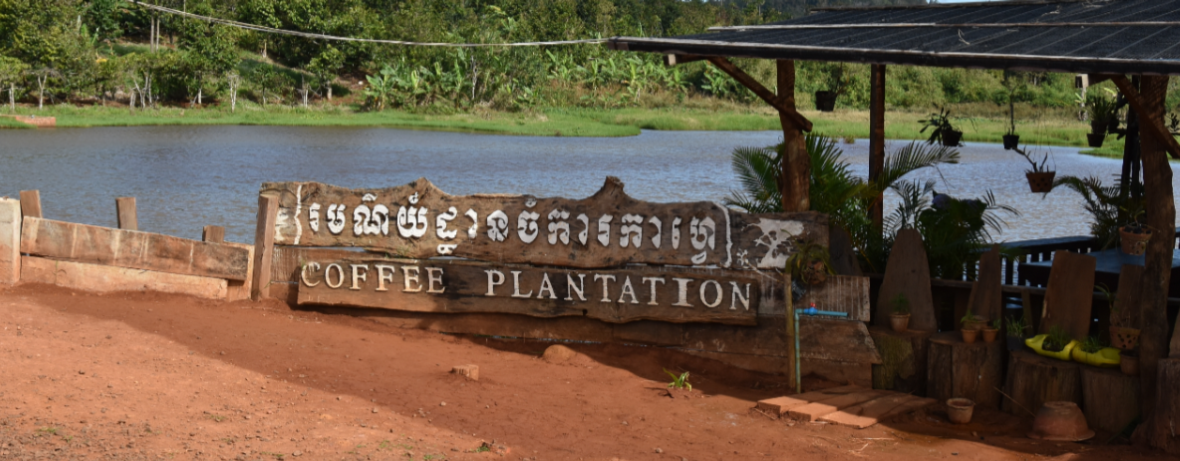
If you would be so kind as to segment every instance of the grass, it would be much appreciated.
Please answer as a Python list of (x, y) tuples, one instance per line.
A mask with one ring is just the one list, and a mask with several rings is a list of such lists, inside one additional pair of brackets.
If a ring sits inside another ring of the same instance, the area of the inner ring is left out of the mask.
[[(354, 106), (334, 106), (314, 105), (308, 108), (273, 105), (265, 107), (242, 99), (235, 114), (224, 104), (201, 109), (185, 109), (174, 107), (133, 111), (126, 107), (79, 106), (60, 104), (39, 111), (31, 107), (18, 108), (18, 112), (57, 117), (58, 127), (142, 126), (147, 125), (250, 125), (348, 127), (381, 127), (532, 136), (610, 137), (637, 135), (641, 129), (674, 131), (691, 130), (720, 131), (761, 131), (782, 129), (777, 113), (761, 105), (719, 105), (712, 107), (695, 107), (691, 104), (680, 107), (600, 109), (580, 108), (542, 108), (519, 112), (507, 112), (478, 108), (463, 113), (435, 114), (401, 110), (363, 111)], [(1061, 111), (1032, 111), (1019, 117), (1016, 128), (1024, 145), (1084, 146), (1089, 127)], [(814, 130), (840, 139), (869, 137), (869, 112), (864, 110), (839, 109), (835, 112), (825, 113), (805, 109), (800, 112), (814, 123)], [(1007, 129), (1007, 121), (1003, 113), (964, 104), (957, 112), (968, 115), (951, 121), (964, 133), (964, 141), (998, 143)], [(886, 138), (903, 140), (926, 139), (929, 132), (921, 133), (921, 122), (927, 113), (894, 110), (886, 113)], [(1110, 137), (1107, 148), (1095, 151), (1095, 155), (1114, 155), (1119, 142)], [(28, 126), (0, 116), (0, 128), (22, 128)]]

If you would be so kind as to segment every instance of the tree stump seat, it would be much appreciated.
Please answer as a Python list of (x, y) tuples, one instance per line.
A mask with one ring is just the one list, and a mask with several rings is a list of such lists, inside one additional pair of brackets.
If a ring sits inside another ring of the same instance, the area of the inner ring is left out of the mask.
[(942, 401), (952, 398), (960, 397), (973, 400), (977, 404), (999, 409), (1001, 397), (998, 389), (1003, 378), (1002, 360), (1004, 350), (1002, 341), (986, 343), (981, 340), (970, 344), (963, 342), (959, 332), (944, 332), (932, 335), (929, 342), (927, 373), (927, 396)]
[(1011, 398), (1003, 400), (1003, 411), (1020, 416), (1031, 416), (1048, 401), (1068, 401), (1082, 405), (1081, 372), (1079, 363), (1059, 360), (1041, 356), (1029, 351), (1011, 352), (1004, 392)]
[(884, 327), (871, 327), (869, 331), (883, 363), (872, 365), (873, 388), (889, 390), (925, 397), (927, 390), (927, 371), (929, 339), (934, 333), (910, 330), (898, 333)]

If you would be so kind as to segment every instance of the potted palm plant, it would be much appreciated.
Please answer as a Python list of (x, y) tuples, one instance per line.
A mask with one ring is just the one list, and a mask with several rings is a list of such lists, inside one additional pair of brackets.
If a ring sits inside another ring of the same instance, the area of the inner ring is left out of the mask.
[(950, 120), (950, 115), (949, 110), (943, 107), (936, 106), (939, 112), (930, 114), (928, 119), (918, 121), (924, 125), (920, 132), (921, 134), (928, 130), (933, 130), (928, 140), (929, 145), (939, 141), (943, 146), (950, 147), (959, 146), (963, 133), (962, 131), (955, 129)]
[(893, 312), (891, 316), (891, 326), (893, 331), (900, 333), (907, 331), (910, 318), (910, 305), (908, 299), (904, 293), (898, 293), (890, 302)]
[(997, 318), (990, 324), (985, 324), (982, 329), (982, 335), (985, 343), (991, 343), (995, 341), (999, 331), (1002, 327), (1002, 319)]
[(818, 285), (824, 283), (828, 275), (835, 275), (831, 267), (828, 247), (800, 239), (796, 241), (796, 252), (787, 259), (787, 268), (791, 275), (793, 280), (797, 280), (809, 285)]
[(1026, 178), (1033, 193), (1047, 193), (1051, 191), (1053, 187), (1056, 172), (1048, 169), (1047, 164), (1049, 157), (1048, 151), (1042, 156), (1039, 162), (1033, 158), (1035, 152), (1031, 154), (1022, 149), (1014, 147), (1012, 150), (1016, 151), (1020, 155), (1031, 165), (1032, 169), (1026, 171)]
[(1120, 247), (1123, 253), (1131, 255), (1144, 255), (1147, 244), (1152, 235), (1152, 230), (1139, 222), (1139, 218), (1145, 213), (1143, 209), (1130, 210), (1124, 209), (1130, 216), (1133, 221), (1119, 229), (1120, 241)]
[(968, 308), (965, 314), (960, 320), (962, 327), (960, 331), (963, 341), (969, 344), (974, 343), (983, 327), (986, 323), (985, 319), (974, 314), (972, 310)]

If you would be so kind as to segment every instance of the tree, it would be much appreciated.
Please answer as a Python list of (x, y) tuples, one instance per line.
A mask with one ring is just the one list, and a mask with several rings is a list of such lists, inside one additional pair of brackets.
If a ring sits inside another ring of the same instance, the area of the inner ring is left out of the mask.
[(7, 86), (9, 103), (11, 111), (15, 112), (15, 97), (16, 83), (22, 81), (27, 70), (28, 66), (17, 59), (12, 57), (0, 56), (0, 92)]
[[(189, 90), (189, 94), (198, 104), (202, 104), (203, 91), (210, 80), (227, 73), (236, 68), (240, 60), (236, 45), (237, 35), (236, 29), (220, 25), (210, 24), (203, 21), (185, 21), (180, 43), (185, 50), (182, 62), (185, 77), (185, 83)], [(189, 7), (192, 13), (209, 16), (216, 15), (212, 7), (206, 3), (190, 3)]]
[(118, 16), (123, 0), (90, 0), (90, 6), (86, 9), (84, 17), (87, 25), (99, 39), (106, 40), (111, 40), (122, 36), (123, 32)]
[(344, 55), (337, 49), (331, 45), (326, 45), (321, 53), (310, 61), (307, 68), (315, 77), (316, 81), (324, 90), (328, 101), (332, 101), (332, 82), (343, 65)]
[(236, 104), (238, 93), (242, 80), (240, 75), (236, 70), (228, 72), (225, 76), (225, 82), (226, 82), (231, 104), (231, 113), (236, 112)]

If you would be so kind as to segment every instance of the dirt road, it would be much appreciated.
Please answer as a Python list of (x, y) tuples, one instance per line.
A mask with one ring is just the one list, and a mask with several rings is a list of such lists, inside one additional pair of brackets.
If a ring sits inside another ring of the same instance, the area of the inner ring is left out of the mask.
[[(384, 327), (366, 320), (289, 309), (281, 303), (220, 303), (168, 295), (129, 293), (102, 296), (27, 284), (0, 292), (0, 459), (136, 459), (189, 460), (359, 459), (714, 460), (781, 459), (804, 460), (874, 459), (1037, 460), (1060, 455), (1062, 460), (1163, 459), (1167, 457), (1121, 445), (1034, 442), (1024, 437), (1029, 421), (987, 411), (970, 427), (952, 427), (938, 408), (864, 430), (773, 420), (751, 410), (755, 400), (788, 393), (782, 378), (742, 372), (720, 364), (657, 348), (569, 344), (579, 355), (563, 363), (550, 363), (538, 357), (550, 343), (494, 340)], [(662, 369), (690, 372), (699, 397), (674, 400), (663, 395), (668, 380)], [(481, 376), (474, 382), (448, 372), (453, 365), (478, 364)]]

